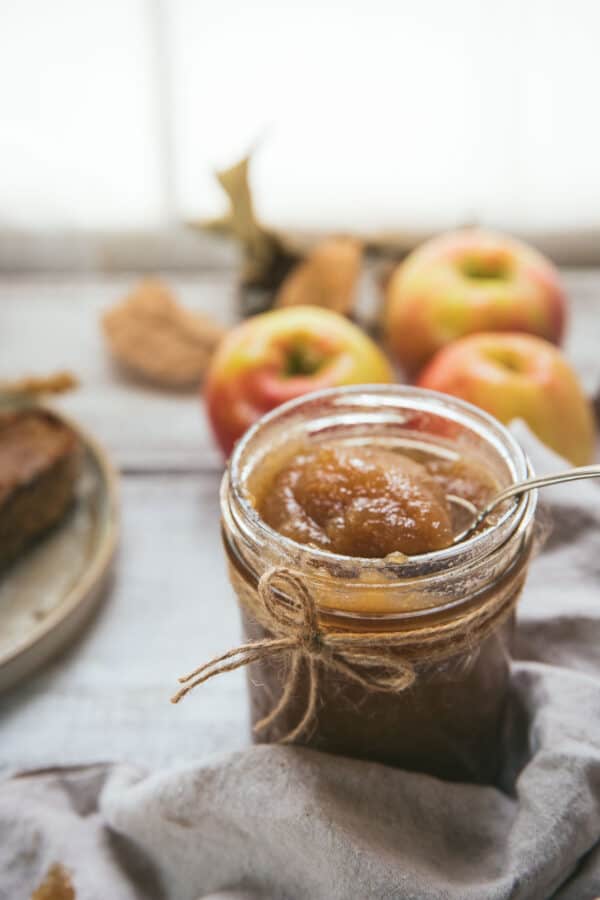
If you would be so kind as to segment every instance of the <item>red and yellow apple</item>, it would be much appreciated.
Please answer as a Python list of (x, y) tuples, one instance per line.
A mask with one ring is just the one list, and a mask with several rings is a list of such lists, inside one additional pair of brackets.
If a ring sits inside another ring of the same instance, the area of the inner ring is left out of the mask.
[(588, 464), (593, 457), (595, 440), (593, 412), (575, 373), (559, 350), (548, 342), (535, 336), (513, 333), (484, 333), (465, 337), (440, 350), (421, 374), (418, 381), (420, 386), (451, 394), (469, 401), (490, 413), (506, 424), (517, 418), (523, 419), (541, 441), (575, 465)]
[(209, 418), (218, 442), (226, 456), (230, 453), (237, 439), (262, 415), (283, 402), (313, 391), (329, 387), (365, 383), (387, 383), (393, 380), (391, 367), (384, 354), (366, 334), (341, 315), (332, 311), (310, 306), (294, 306), (257, 315), (240, 324), (225, 336), (212, 359), (205, 382), (204, 394)]
[(409, 374), (415, 373), (441, 348), (464, 335), (485, 331), (503, 331), (531, 333), (558, 344), (562, 337), (566, 316), (566, 298), (557, 272), (553, 265), (533, 248), (508, 236), (476, 229), (469, 229), (445, 234), (426, 242), (412, 253), (396, 268), (387, 282), (384, 327), (390, 349)]

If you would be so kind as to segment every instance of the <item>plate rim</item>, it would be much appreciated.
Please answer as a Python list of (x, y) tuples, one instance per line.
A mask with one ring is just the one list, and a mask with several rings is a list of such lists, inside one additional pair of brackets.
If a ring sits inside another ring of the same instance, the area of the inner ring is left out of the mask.
[[(89, 563), (75, 583), (65, 594), (61, 603), (45, 617), (39, 628), (5, 654), (0, 654), (0, 692), (9, 689), (46, 663), (70, 642), (84, 626), (89, 615), (99, 603), (102, 595), (100, 588), (110, 572), (115, 555), (120, 534), (120, 498), (119, 475), (106, 450), (89, 432), (70, 416), (57, 409), (53, 404), (42, 402), (17, 402), (15, 406), (41, 409), (48, 412), (73, 430), (96, 462), (105, 486), (107, 511), (106, 524), (97, 547)], [(79, 620), (73, 629), (67, 628), (68, 622), (80, 612)], [(66, 629), (62, 635), (55, 634), (63, 625)], [(38, 654), (34, 655), (37, 645), (41, 645)], [(53, 636), (58, 639), (53, 642), (49, 641)], [(45, 641), (49, 646), (43, 648)]]

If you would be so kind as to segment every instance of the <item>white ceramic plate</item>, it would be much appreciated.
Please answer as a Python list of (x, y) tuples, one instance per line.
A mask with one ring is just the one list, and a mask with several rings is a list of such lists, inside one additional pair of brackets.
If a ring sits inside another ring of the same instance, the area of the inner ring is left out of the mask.
[(52, 409), (53, 414), (64, 421), (78, 433), (84, 447), (83, 461), (76, 489), (76, 500), (72, 510), (62, 522), (0, 575), (0, 691), (10, 687), (40, 666), (72, 640), (84, 625), (102, 596), (116, 548), (118, 532), (118, 499), (117, 476), (104, 451), (74, 422)]

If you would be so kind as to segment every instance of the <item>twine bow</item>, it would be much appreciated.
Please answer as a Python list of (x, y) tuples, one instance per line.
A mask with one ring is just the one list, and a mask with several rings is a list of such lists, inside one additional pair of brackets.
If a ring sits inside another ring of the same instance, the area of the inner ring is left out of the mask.
[[(308, 696), (305, 710), (298, 724), (280, 740), (284, 743), (292, 743), (312, 722), (317, 708), (319, 663), (357, 683), (368, 691), (400, 692), (411, 686), (415, 679), (415, 671), (410, 662), (385, 649), (387, 635), (381, 633), (335, 632), (322, 628), (313, 596), (302, 577), (292, 569), (281, 567), (268, 570), (259, 580), (257, 591), (261, 611), (260, 622), (273, 637), (244, 644), (210, 660), (179, 680), (184, 685), (171, 700), (176, 703), (197, 686), (218, 675), (279, 654), (289, 654), (290, 663), (282, 694), (272, 710), (254, 725), (254, 730), (260, 732), (270, 725), (287, 707), (296, 691), (301, 664), (305, 661), (308, 668)], [(285, 590), (285, 600), (277, 588)]]

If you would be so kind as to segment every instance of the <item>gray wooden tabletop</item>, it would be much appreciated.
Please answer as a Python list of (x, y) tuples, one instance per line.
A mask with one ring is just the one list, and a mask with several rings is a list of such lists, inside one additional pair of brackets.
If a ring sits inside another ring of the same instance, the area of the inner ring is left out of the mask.
[[(249, 741), (243, 672), (235, 672), (214, 680), (176, 707), (168, 703), (178, 676), (205, 659), (234, 645), (239, 634), (236, 604), (227, 583), (219, 539), (218, 489), (222, 464), (207, 427), (201, 402), (194, 394), (174, 394), (152, 389), (125, 376), (107, 357), (98, 323), (101, 310), (115, 301), (136, 281), (135, 277), (52, 276), (0, 278), (0, 379), (69, 368), (81, 378), (81, 388), (56, 404), (75, 417), (107, 448), (121, 473), (122, 535), (114, 576), (101, 607), (81, 638), (65, 653), (21, 685), (0, 696), (0, 772), (119, 759), (152, 767), (242, 747)], [(600, 383), (600, 271), (576, 270), (563, 273), (573, 306), (566, 350), (590, 394), (597, 394)], [(227, 273), (166, 276), (183, 301), (229, 324), (234, 318), (233, 280)]]

